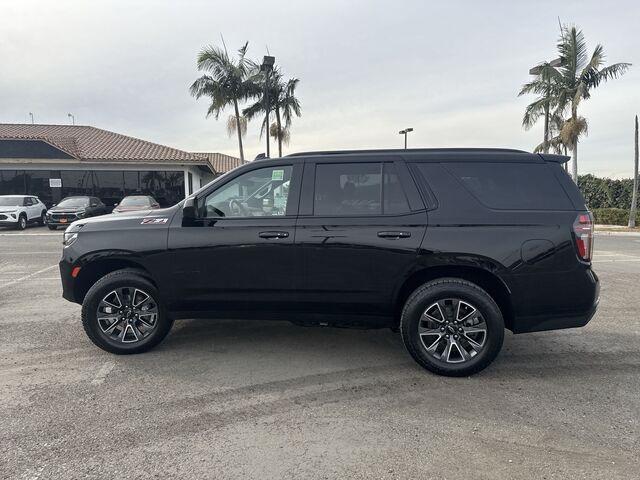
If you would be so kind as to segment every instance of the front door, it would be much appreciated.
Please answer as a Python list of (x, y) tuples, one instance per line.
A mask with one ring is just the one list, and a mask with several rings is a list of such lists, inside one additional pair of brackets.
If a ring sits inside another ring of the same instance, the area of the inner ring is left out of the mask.
[[(423, 205), (410, 205), (400, 180), (399, 169), (405, 169), (406, 179), (412, 181), (403, 163), (390, 161), (353, 162), (351, 163), (311, 163), (306, 166), (301, 210), (297, 226), (296, 241), (303, 253), (303, 285), (299, 294), (307, 305), (307, 309), (322, 313), (342, 313), (376, 315), (388, 315), (392, 308), (394, 289), (414, 264), (417, 252), (425, 232), (427, 220)], [(307, 180), (308, 176), (313, 177), (313, 182)]]
[(294, 247), (296, 215), (301, 168), (290, 164), (254, 168), (238, 175), (219, 185), (213, 185), (213, 190), (197, 195), (198, 219), (193, 226), (182, 225), (182, 221), (172, 224), (169, 234), (169, 248), (173, 283), (176, 293), (171, 309), (183, 312), (198, 312), (215, 316), (268, 316), (271, 312), (285, 308), (294, 297), (300, 263)]

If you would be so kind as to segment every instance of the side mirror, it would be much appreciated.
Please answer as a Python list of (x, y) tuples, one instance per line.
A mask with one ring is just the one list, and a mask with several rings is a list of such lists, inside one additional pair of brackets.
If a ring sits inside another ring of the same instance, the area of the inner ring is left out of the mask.
[(114, 205), (114, 207), (118, 206), (118, 203), (114, 203), (113, 207)]
[(90, 207), (94, 208), (98, 206), (98, 204), (94, 203), (92, 203), (91, 205), (90, 203)]
[(51, 205), (53, 206), (51, 207), (54, 207), (58, 205), (55, 203)]
[(183, 215), (183, 221), (192, 222), (196, 219), (196, 210), (195, 199), (192, 197), (186, 199), (182, 209)]

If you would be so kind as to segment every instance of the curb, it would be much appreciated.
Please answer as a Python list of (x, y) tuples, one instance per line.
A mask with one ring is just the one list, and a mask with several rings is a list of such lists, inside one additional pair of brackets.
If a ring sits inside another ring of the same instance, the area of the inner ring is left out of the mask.
[(636, 237), (640, 238), (640, 232), (617, 231), (596, 231), (598, 230), (594, 231), (594, 235), (599, 236), (617, 236)]

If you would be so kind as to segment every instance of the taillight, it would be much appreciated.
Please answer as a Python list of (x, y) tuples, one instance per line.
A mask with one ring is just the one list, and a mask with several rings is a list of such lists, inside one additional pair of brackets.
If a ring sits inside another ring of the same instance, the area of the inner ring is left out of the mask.
[(577, 252), (580, 259), (586, 262), (591, 262), (593, 246), (593, 231), (594, 229), (592, 216), (590, 212), (579, 214), (573, 225), (573, 229), (575, 237)]

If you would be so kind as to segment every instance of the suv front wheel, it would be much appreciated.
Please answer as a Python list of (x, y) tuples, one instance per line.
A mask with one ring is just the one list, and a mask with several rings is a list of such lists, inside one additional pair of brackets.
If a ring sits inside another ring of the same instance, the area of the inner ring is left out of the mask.
[(86, 333), (94, 344), (106, 351), (117, 354), (131, 354), (144, 352), (159, 344), (170, 331), (172, 324), (161, 302), (159, 293), (153, 284), (136, 270), (119, 270), (106, 275), (95, 283), (86, 294), (82, 306), (82, 321)]
[(504, 321), (500, 310), (490, 295), (473, 283), (461, 279), (451, 278), (444, 278), (426, 283), (415, 291), (406, 302), (401, 316), (400, 327), (403, 343), (411, 355), (420, 365), (434, 373), (447, 376), (467, 376), (484, 369), (496, 358), (502, 346), (504, 335)]

